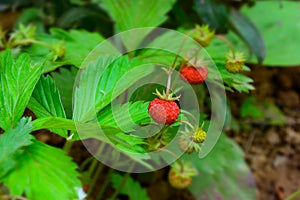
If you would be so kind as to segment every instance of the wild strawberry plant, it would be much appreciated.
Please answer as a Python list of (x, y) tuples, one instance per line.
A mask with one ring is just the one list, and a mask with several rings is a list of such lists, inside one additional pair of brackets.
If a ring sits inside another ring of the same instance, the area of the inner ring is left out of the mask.
[[(0, 194), (7, 199), (23, 196), (29, 199), (81, 199), (82, 187), (90, 198), (101, 199), (110, 184), (115, 192), (110, 196), (113, 200), (120, 194), (128, 195), (130, 199), (149, 199), (146, 191), (130, 173), (154, 172), (163, 167), (171, 166), (168, 175), (168, 179), (171, 186), (178, 189), (187, 189), (198, 199), (254, 199), (254, 184), (248, 168), (243, 159), (243, 153), (233, 141), (221, 133), (228, 124), (229, 110), (224, 91), (248, 92), (253, 89), (251, 78), (241, 73), (250, 69), (244, 65), (245, 55), (234, 48), (232, 42), (224, 34), (222, 24), (211, 25), (209, 18), (203, 18), (208, 25), (178, 26), (177, 30), (157, 28), (166, 21), (168, 12), (180, 11), (180, 3), (173, 0), (145, 1), (130, 0), (93, 1), (93, 5), (106, 12), (114, 23), (113, 29), (114, 37), (105, 37), (99, 33), (76, 29), (66, 30), (51, 26), (48, 31), (41, 31), (36, 24), (19, 24), (16, 30), (9, 32), (1, 30), (0, 77), (1, 88), (0, 109), (0, 180), (3, 185), (0, 189)], [(64, 149), (46, 144), (37, 140), (32, 133), (45, 129), (65, 139)], [(81, 163), (76, 164), (68, 154), (72, 151), (72, 144), (80, 139), (92, 155)], [(196, 11), (200, 16), (205, 12), (200, 5), (204, 7), (211, 7), (227, 16), (227, 8), (211, 1), (195, 1)], [(238, 18), (241, 14), (237, 9), (231, 12), (229, 21), (245, 42), (249, 44), (249, 40), (240, 29)], [(254, 43), (249, 45), (261, 62), (265, 54), (258, 50)], [(95, 189), (100, 175), (106, 178), (99, 191)], [(30, 116), (24, 112), (26, 108), (32, 112)], [(233, 194), (227, 190), (236, 191), (238, 186), (238, 191)], [(70, 2), (77, 5), (82, 1)], [(70, 9), (66, 15), (73, 15)]]

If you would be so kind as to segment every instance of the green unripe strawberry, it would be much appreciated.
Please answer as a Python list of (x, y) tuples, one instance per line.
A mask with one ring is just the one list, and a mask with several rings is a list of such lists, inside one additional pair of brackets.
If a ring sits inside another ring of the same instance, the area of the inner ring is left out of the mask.
[(234, 53), (231, 51), (226, 54), (226, 61), (225, 66), (228, 71), (232, 73), (237, 73), (241, 71), (244, 65), (245, 59), (243, 53), (240, 52)]
[(212, 38), (214, 37), (215, 31), (210, 29), (208, 25), (201, 25), (203, 26), (196, 25), (195, 31), (193, 35), (193, 39), (197, 41), (200, 45), (204, 47), (208, 46), (211, 42)]
[(193, 136), (193, 141), (196, 143), (203, 143), (205, 141), (206, 137), (206, 132), (201, 128), (199, 128)]

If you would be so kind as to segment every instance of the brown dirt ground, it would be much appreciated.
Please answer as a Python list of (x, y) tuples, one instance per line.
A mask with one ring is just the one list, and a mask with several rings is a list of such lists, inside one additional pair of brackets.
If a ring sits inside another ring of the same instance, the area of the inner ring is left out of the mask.
[[(254, 79), (254, 84), (256, 88), (252, 93), (258, 100), (263, 100), (267, 99), (273, 102), (283, 111), (287, 118), (285, 126), (270, 126), (266, 124), (258, 124), (252, 125), (252, 129), (248, 131), (236, 132), (232, 131), (228, 133), (245, 151), (245, 157), (255, 177), (257, 185), (257, 200), (282, 200), (300, 188), (300, 80), (300, 67), (284, 68), (269, 68), (257, 66), (253, 66), (249, 75)], [(242, 101), (247, 96), (244, 94), (238, 94), (234, 93), (229, 95), (234, 116), (238, 116), (240, 106)]]

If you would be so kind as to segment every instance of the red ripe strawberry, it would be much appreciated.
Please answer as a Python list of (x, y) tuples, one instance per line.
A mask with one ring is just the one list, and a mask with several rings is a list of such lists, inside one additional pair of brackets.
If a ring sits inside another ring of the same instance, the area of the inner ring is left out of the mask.
[(171, 124), (175, 122), (178, 117), (180, 110), (178, 106), (175, 102), (175, 101), (170, 100), (166, 100), (158, 98), (154, 98), (150, 103), (148, 107), (148, 110), (149, 114), (153, 120), (160, 124)]
[(185, 65), (182, 69), (180, 75), (182, 79), (183, 80), (188, 83), (193, 84), (199, 84), (203, 83), (206, 79), (208, 75), (208, 71), (207, 68), (201, 67), (197, 67), (197, 68), (193, 66)]

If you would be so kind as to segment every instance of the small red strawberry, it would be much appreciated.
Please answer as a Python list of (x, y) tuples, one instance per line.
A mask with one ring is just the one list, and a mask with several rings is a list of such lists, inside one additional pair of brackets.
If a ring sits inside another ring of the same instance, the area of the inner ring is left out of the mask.
[(182, 69), (180, 75), (183, 81), (184, 81), (191, 84), (199, 84), (203, 83), (206, 79), (208, 75), (208, 71), (207, 68), (201, 67), (197, 67), (197, 68), (193, 66), (185, 65)]
[(148, 109), (148, 111), (150, 115), (153, 120), (160, 124), (171, 124), (175, 122), (178, 117), (180, 110), (178, 106), (175, 102), (175, 101), (166, 100), (158, 98), (154, 98), (150, 103)]
[(151, 101), (148, 107), (148, 112), (152, 119), (158, 123), (161, 124), (170, 124), (174, 123), (177, 119), (179, 115), (180, 111), (179, 107), (175, 101), (179, 99), (179, 97), (172, 97), (173, 95), (172, 93), (166, 94), (164, 91), (163, 94), (159, 93), (156, 89), (156, 93), (153, 93), (159, 97), (160, 98), (156, 98)]

